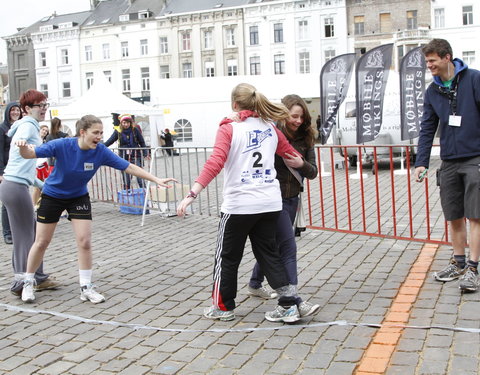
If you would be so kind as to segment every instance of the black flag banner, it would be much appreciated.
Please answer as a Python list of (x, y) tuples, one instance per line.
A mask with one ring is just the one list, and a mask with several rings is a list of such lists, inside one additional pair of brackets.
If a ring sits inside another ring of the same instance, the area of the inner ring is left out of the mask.
[(322, 68), (320, 76), (321, 113), (321, 117), (323, 121), (319, 130), (320, 143), (324, 145), (327, 141), (333, 128), (336, 124), (336, 120), (338, 111), (347, 94), (355, 61), (355, 53), (349, 53), (337, 56), (327, 62)]
[(357, 109), (356, 113), (357, 125), (357, 143), (359, 144), (373, 140), (377, 137), (382, 125), (383, 103), (386, 85), (391, 64), (392, 58), (393, 44), (386, 44), (372, 49), (361, 56), (357, 63), (356, 72), (356, 105)]
[(401, 125), (401, 140), (410, 140), (419, 136), (420, 123), (423, 113), (426, 63), (420, 46), (409, 51), (403, 58), (400, 65), (400, 83)]

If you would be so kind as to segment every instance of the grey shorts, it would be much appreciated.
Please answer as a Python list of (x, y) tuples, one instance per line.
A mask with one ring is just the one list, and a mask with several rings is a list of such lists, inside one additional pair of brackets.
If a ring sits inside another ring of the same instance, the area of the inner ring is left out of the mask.
[(446, 221), (451, 221), (465, 217), (469, 219), (480, 219), (480, 156), (466, 159), (450, 160), (443, 160), (437, 175), (442, 207)]

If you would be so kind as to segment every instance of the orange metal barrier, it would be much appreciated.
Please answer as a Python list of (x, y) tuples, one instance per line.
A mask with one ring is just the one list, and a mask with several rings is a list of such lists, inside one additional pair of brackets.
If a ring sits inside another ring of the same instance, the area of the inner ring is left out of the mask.
[[(439, 193), (434, 173), (440, 164), (439, 156), (432, 156), (429, 174), (421, 184), (413, 180), (413, 160), (415, 153), (415, 145), (383, 145), (363, 146), (317, 146), (315, 150), (319, 169), (319, 176), (313, 180), (306, 180), (304, 198), (305, 209), (308, 228), (344, 232), (372, 236), (442, 244), (449, 244), (447, 226), (441, 210)], [(170, 191), (166, 194), (157, 191), (154, 185), (145, 193), (151, 214), (158, 212), (169, 216), (174, 215), (178, 201), (182, 199), (199, 173), (212, 150), (211, 148), (177, 147), (178, 154), (169, 155), (161, 149), (150, 150), (151, 160), (144, 160), (143, 167), (158, 177), (175, 177), (184, 186)], [(122, 177), (120, 172), (107, 167), (101, 167), (90, 184), (90, 192), (92, 199), (111, 203), (142, 208), (142, 205), (118, 202), (119, 192), (122, 196)], [(219, 174), (199, 196), (191, 206), (191, 213), (219, 216), (222, 198), (223, 174)], [(134, 177), (134, 187), (138, 187)]]
[(438, 156), (432, 156), (428, 176), (420, 183), (415, 182), (413, 177), (415, 150), (415, 145), (385, 145), (365, 146), (323, 146), (316, 148), (319, 174), (315, 180), (307, 180), (308, 228), (329, 230), (380, 237), (444, 244), (449, 243), (447, 226), (442, 213), (439, 194), (434, 171), (441, 164)]

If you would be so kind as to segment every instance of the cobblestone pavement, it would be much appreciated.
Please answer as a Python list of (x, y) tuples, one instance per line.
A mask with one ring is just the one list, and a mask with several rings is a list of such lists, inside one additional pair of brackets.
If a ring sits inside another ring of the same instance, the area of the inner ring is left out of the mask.
[[(141, 216), (120, 214), (111, 204), (94, 203), (94, 280), (107, 299), (105, 303), (95, 305), (80, 301), (74, 238), (68, 221), (62, 218), (45, 260), (45, 268), (63, 284), (59, 290), (39, 292), (35, 303), (26, 305), (9, 293), (11, 247), (1, 244), (0, 249), (0, 373), (11, 374), (295, 374), (352, 374), (377, 330), (372, 324), (380, 324), (422, 248), (420, 243), (322, 231), (308, 230), (298, 239), (300, 292), (304, 298), (322, 305), (319, 312), (295, 325), (275, 324), (264, 320), (264, 313), (274, 308), (276, 301), (266, 301), (246, 296), (246, 286), (254, 261), (248, 246), (239, 273), (236, 319), (230, 322), (215, 322), (202, 317), (203, 308), (209, 306), (217, 222), (217, 217), (191, 215), (184, 219), (148, 214), (144, 227), (139, 227)], [(405, 328), (390, 362), (387, 374), (478, 374), (479, 368), (480, 334), (457, 331), (440, 328)], [(441, 284), (428, 277), (411, 311), (409, 325), (480, 328), (478, 316), (479, 294), (460, 295), (456, 282)], [(450, 249), (444, 246), (437, 251), (432, 270), (439, 270), (450, 257)]]

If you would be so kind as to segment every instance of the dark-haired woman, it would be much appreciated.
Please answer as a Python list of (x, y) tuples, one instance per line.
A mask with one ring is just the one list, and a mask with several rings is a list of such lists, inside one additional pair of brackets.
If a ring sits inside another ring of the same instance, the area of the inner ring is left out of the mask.
[[(7, 105), (5, 112), (3, 124), (0, 124), (0, 182), (2, 181), (5, 168), (8, 162), (11, 139), (7, 134), (14, 122), (22, 118), (21, 108), (17, 102), (12, 102)], [(12, 244), (13, 242), (7, 211), (5, 205), (2, 204), (2, 227), (5, 244)]]
[[(276, 235), (276, 240), (284, 266), (287, 272), (290, 284), (297, 287), (298, 283), (297, 268), (297, 249), (293, 227), (299, 201), (299, 194), (302, 190), (302, 178), (314, 179), (318, 172), (315, 159), (314, 146), (316, 135), (307, 106), (303, 99), (297, 95), (286, 95), (281, 102), (287, 107), (290, 113), (290, 119), (276, 124), (292, 145), (303, 157), (294, 160), (284, 159), (276, 155), (275, 160), (275, 165), (282, 195), (282, 210), (277, 222)], [(257, 261), (254, 267), (248, 287), (248, 294), (267, 299), (277, 296), (262, 285), (265, 277)], [(309, 316), (319, 309), (319, 305), (303, 300), (297, 295), (297, 305), (301, 317)]]
[(105, 297), (96, 291), (92, 281), (92, 255), (91, 246), (92, 224), (91, 205), (87, 185), (100, 166), (105, 165), (148, 180), (164, 187), (168, 187), (167, 182), (176, 180), (169, 178), (161, 179), (119, 157), (101, 143), (103, 132), (103, 125), (100, 119), (92, 115), (85, 115), (77, 123), (76, 137), (59, 139), (51, 141), (36, 147), (22, 140), (16, 142), (22, 156), (28, 159), (47, 157), (56, 157), (56, 165), (52, 173), (46, 181), (42, 193), (40, 205), (37, 211), (37, 231), (34, 243), (29, 254), (22, 295), (22, 301), (32, 303), (35, 299), (34, 291), (35, 281), (32, 273), (42, 261), (46, 250), (53, 237), (54, 232), (62, 212), (66, 210), (75, 234), (78, 251), (78, 255), (80, 290), (80, 300), (95, 303), (104, 302)]

